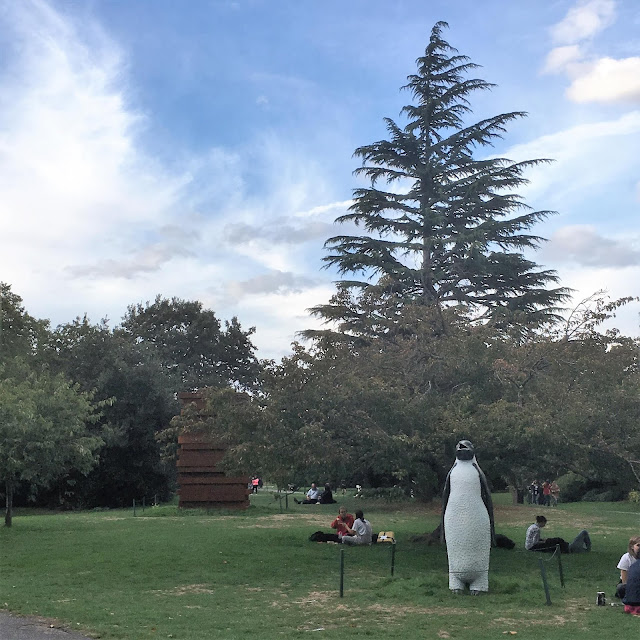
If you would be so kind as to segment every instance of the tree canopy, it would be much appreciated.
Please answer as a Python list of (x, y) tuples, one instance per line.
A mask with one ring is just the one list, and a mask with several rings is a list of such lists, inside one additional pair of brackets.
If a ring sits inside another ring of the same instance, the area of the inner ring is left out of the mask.
[(215, 387), (236, 386), (244, 388), (255, 384), (259, 370), (259, 364), (255, 355), (255, 348), (250, 338), (255, 329), (243, 330), (235, 317), (224, 323), (224, 329), (213, 311), (204, 308), (200, 301), (187, 301), (177, 298), (167, 299), (157, 296), (153, 303), (130, 305), (119, 328), (127, 338), (147, 350), (152, 358), (156, 359), (164, 375), (172, 380), (176, 390), (188, 390), (210, 386)]
[(35, 372), (23, 363), (14, 362), (11, 376), (4, 376), (5, 365), (0, 366), (0, 441), (2, 445), (2, 454), (0, 458), (0, 481), (4, 487), (6, 496), (6, 507), (5, 525), (12, 526), (12, 500), (15, 487), (21, 482), (27, 483), (32, 491), (40, 487), (46, 487), (66, 472), (73, 470), (86, 474), (96, 462), (96, 454), (103, 440), (87, 431), (87, 423), (96, 420), (98, 407), (93, 403), (90, 394), (84, 393), (62, 376)]

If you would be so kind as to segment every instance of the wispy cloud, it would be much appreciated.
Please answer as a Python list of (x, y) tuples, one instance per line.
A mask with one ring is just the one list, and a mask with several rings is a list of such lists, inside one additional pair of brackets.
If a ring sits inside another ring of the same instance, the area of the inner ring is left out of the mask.
[(271, 294), (276, 293), (283, 294), (300, 293), (307, 289), (315, 287), (323, 283), (320, 279), (292, 273), (293, 272), (271, 271), (243, 281), (231, 281), (224, 287), (227, 294), (237, 299), (247, 296), (258, 294)]
[[(629, 167), (637, 165), (637, 148), (640, 135), (640, 111), (632, 111), (617, 118), (579, 125), (548, 134), (506, 150), (505, 155), (516, 160), (522, 160), (530, 158), (549, 157), (556, 161), (551, 164), (541, 165), (526, 172), (531, 184), (522, 188), (522, 193), (529, 199), (536, 199), (545, 202), (544, 207), (559, 208), (578, 205), (581, 200), (588, 200), (602, 189), (608, 189), (629, 172)], [(625, 196), (622, 191), (618, 196)]]
[(563, 20), (551, 28), (552, 37), (555, 42), (561, 44), (572, 44), (592, 37), (614, 22), (616, 5), (615, 0), (589, 0), (579, 2), (569, 10)]
[(542, 250), (542, 256), (556, 263), (570, 262), (587, 267), (640, 267), (640, 236), (632, 237), (615, 238), (603, 235), (593, 225), (569, 225), (556, 230)]
[[(331, 222), (345, 203), (336, 199), (318, 161), (304, 156), (268, 131), (242, 149), (209, 148), (194, 154), (187, 149), (172, 149), (175, 160), (170, 168), (148, 155), (140, 141), (153, 116), (135, 103), (128, 91), (131, 78), (126, 52), (86, 16), (78, 22), (57, 12), (44, 1), (1, 4), (0, 25), (13, 44), (12, 58), (0, 71), (0, 239), (0, 275), (23, 296), (30, 312), (62, 323), (86, 311), (93, 317), (120, 316), (130, 303), (154, 298), (157, 293), (199, 299), (214, 306), (221, 317), (237, 314), (244, 325), (258, 325), (257, 343), (268, 349), (282, 349), (300, 328), (305, 309), (317, 302), (316, 295), (327, 296), (329, 275), (319, 276), (322, 241), (330, 234)], [(272, 327), (286, 327), (277, 345), (266, 343), (279, 331)], [(288, 89), (304, 93), (312, 86), (293, 82)]]
[(256, 241), (280, 244), (299, 244), (320, 239), (326, 239), (332, 230), (332, 224), (319, 221), (309, 221), (299, 224), (292, 224), (289, 218), (276, 218), (267, 225), (259, 226), (242, 223), (226, 225), (224, 230), (226, 241), (233, 245), (240, 244), (247, 244)]

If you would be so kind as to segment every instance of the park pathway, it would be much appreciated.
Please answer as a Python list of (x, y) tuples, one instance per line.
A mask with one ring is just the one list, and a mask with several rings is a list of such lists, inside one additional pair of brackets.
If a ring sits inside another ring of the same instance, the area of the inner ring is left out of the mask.
[(25, 617), (13, 615), (0, 610), (0, 640), (91, 640), (88, 637), (72, 631), (68, 631), (61, 627), (55, 626), (51, 627), (51, 621), (43, 618), (31, 616)]

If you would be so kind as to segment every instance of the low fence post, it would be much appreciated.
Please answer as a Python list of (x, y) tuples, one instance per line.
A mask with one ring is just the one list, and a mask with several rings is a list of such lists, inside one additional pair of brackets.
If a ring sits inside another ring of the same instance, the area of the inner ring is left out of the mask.
[(556, 545), (556, 551), (558, 558), (558, 567), (559, 571), (560, 583), (563, 588), (565, 587), (565, 583), (564, 578), (562, 562), (561, 557), (561, 552), (560, 545)]
[(552, 602), (551, 601), (549, 588), (546, 575), (546, 572), (542, 558), (539, 558), (539, 564), (544, 588), (546, 597), (546, 604), (551, 606)]

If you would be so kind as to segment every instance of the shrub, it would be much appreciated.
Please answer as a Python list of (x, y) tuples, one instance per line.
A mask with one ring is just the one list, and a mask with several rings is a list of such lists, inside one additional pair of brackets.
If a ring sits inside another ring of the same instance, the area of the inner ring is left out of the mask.
[(581, 500), (589, 502), (612, 502), (624, 499), (624, 493), (621, 488), (615, 487), (603, 491), (601, 488), (595, 488), (588, 491), (582, 496)]
[(370, 499), (382, 499), (390, 502), (407, 500), (411, 497), (403, 488), (395, 486), (397, 487), (383, 488), (374, 488), (362, 489), (360, 492), (360, 497)]
[(628, 494), (627, 498), (629, 502), (636, 503), (640, 503), (640, 491), (633, 490), (628, 493)]

